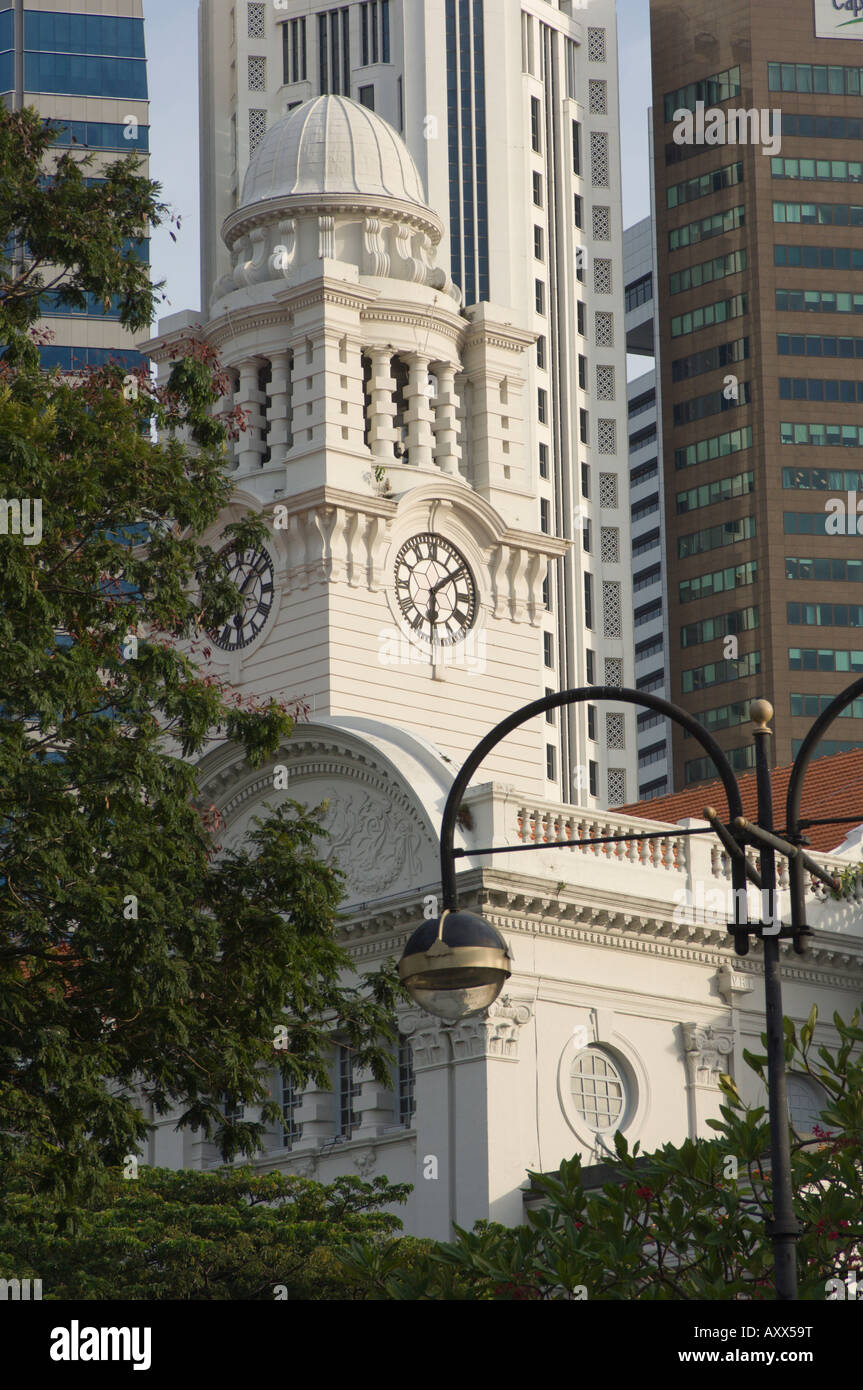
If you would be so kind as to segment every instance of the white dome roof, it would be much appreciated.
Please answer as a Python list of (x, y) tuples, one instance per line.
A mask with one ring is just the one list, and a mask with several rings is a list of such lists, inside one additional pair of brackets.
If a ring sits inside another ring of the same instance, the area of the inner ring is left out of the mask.
[(244, 181), (241, 204), (244, 208), (261, 200), (295, 196), (317, 196), (353, 194), (370, 198), (392, 198), (427, 207), (425, 192), (419, 171), (403, 140), (387, 122), (367, 108), (345, 97), (333, 95), (311, 99), (278, 120), (266, 133), (249, 164)]

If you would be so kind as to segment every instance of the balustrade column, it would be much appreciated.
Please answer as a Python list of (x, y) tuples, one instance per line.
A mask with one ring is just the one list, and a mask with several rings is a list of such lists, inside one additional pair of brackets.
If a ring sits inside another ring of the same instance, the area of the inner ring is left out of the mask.
[(411, 354), (407, 359), (409, 370), (407, 393), (408, 408), (404, 417), (408, 428), (407, 441), (408, 456), (410, 465), (430, 470), (433, 463), (433, 414), (429, 391), (429, 374), (430, 358), (421, 354)]
[(368, 348), (371, 365), (371, 373), (368, 386), (369, 396), (368, 418), (369, 424), (369, 443), (372, 455), (393, 462), (396, 437), (395, 419), (396, 411), (394, 396), (395, 383), (392, 374), (392, 348)]
[(433, 430), (435, 439), (434, 452), (434, 462), (442, 472), (458, 476), (462, 450), (459, 437), (458, 400), (455, 385), (456, 367), (448, 363), (438, 363), (434, 369), (437, 385), (437, 393), (434, 403), (434, 415)]

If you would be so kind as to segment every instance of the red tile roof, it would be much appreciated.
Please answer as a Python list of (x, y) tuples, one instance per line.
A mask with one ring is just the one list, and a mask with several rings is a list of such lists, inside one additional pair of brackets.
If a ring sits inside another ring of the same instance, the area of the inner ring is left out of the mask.
[[(818, 759), (810, 763), (804, 782), (802, 800), (802, 816), (815, 818), (854, 816), (863, 825), (863, 748)], [(717, 779), (671, 795), (629, 805), (621, 809), (644, 818), (673, 824), (686, 817), (702, 818), (705, 806), (715, 806), (722, 820), (727, 820), (728, 809), (723, 784)], [(805, 831), (813, 849), (826, 852), (836, 849), (854, 828), (852, 824), (813, 826)], [(774, 823), (780, 833), (785, 827), (785, 798), (792, 767), (785, 766), (772, 771)], [(757, 806), (755, 771), (738, 774), (745, 817), (755, 821)]]

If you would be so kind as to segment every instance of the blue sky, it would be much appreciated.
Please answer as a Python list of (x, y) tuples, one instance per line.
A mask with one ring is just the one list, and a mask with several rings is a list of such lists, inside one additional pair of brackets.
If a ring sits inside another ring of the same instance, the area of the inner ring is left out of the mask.
[[(154, 279), (165, 279), (168, 301), (159, 309), (162, 316), (182, 309), (199, 307), (198, 220), (197, 0), (144, 0), (149, 68), (151, 139), (151, 176), (163, 185), (163, 197), (182, 218), (176, 245), (164, 229), (155, 231), (151, 249)], [(624, 218), (627, 225), (649, 213), (647, 110), (650, 98), (649, 0), (618, 0), (619, 63), (620, 67)]]

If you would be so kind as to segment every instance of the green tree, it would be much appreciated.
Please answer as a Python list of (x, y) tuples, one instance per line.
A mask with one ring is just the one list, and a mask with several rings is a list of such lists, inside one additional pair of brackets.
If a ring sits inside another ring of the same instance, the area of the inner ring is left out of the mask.
[[(166, 215), (153, 186), (125, 160), (87, 188), (78, 157), (65, 154), (44, 186), (38, 175), (52, 144), (34, 112), (0, 113), (0, 497), (41, 503), (42, 537), (0, 533), (0, 1160), (50, 1191), (67, 1213), (91, 1191), (106, 1166), (137, 1150), (148, 1129), (147, 1116), (179, 1108), (179, 1123), (213, 1136), (225, 1158), (255, 1152), (263, 1127), (279, 1120), (279, 1108), (266, 1091), (266, 1067), (325, 1084), (328, 1039), (333, 1028), (380, 1080), (386, 1078), (396, 984), (391, 968), (357, 982), (337, 935), (340, 875), (320, 861), (320, 815), (284, 800), (241, 852), (219, 854), (217, 817), (199, 804), (194, 761), (217, 737), (241, 744), (252, 767), (260, 766), (288, 736), (302, 708), (244, 700), (208, 671), (207, 630), (236, 613), (240, 601), (217, 551), (199, 543), (231, 496), (224, 466), (226, 435), (245, 422), (213, 418), (225, 381), (206, 346), (189, 341), (163, 390), (142, 374), (136, 394), (117, 365), (74, 378), (40, 372), (34, 342), (47, 288), (74, 304), (86, 293), (115, 300), (126, 325), (147, 325), (154, 299), (145, 268), (127, 244)], [(226, 529), (225, 536), (241, 546), (262, 540), (264, 525), (252, 516)], [(263, 1107), (260, 1122), (232, 1122), (221, 1097)], [(274, 1052), (274, 1029), (289, 1028)]]
[[(615, 1177), (598, 1192), (585, 1192), (579, 1158), (563, 1162), (556, 1175), (530, 1174), (545, 1203), (516, 1228), (480, 1221), (471, 1233), (458, 1228), (456, 1241), (437, 1245), (409, 1266), (398, 1257), (398, 1241), (385, 1249), (356, 1237), (343, 1260), (345, 1271), (376, 1298), (502, 1300), (683, 1300), (772, 1299), (773, 1252), (765, 1227), (770, 1214), (769, 1132), (764, 1108), (745, 1105), (730, 1078), (724, 1078), (721, 1118), (711, 1122), (718, 1138), (667, 1145), (645, 1156), (616, 1135), (616, 1159), (608, 1163)], [(825, 1098), (821, 1124), (808, 1136), (791, 1131), (795, 1208), (802, 1230), (797, 1252), (801, 1299), (824, 1300), (829, 1279), (863, 1278), (863, 1029), (859, 1009), (847, 1023), (834, 1014), (840, 1044), (834, 1049), (812, 1046), (817, 1017), (815, 1009), (799, 1032), (785, 1019), (785, 1048), (788, 1065), (818, 1081)], [(766, 1056), (745, 1054), (752, 1069), (765, 1080)]]
[(52, 1203), (21, 1190), (7, 1195), (0, 1221), (0, 1277), (40, 1278), (44, 1300), (207, 1300), (342, 1299), (352, 1297), (355, 1289), (338, 1262), (338, 1252), (361, 1233), (370, 1251), (380, 1247), (402, 1225), (398, 1217), (382, 1208), (403, 1205), (410, 1188), (377, 1177), (370, 1183), (346, 1176), (327, 1186), (308, 1179), (276, 1173), (257, 1174), (241, 1169), (208, 1173), (169, 1171), (144, 1167), (135, 1181), (112, 1175), (103, 1193), (79, 1212), (75, 1230), (57, 1233)]

